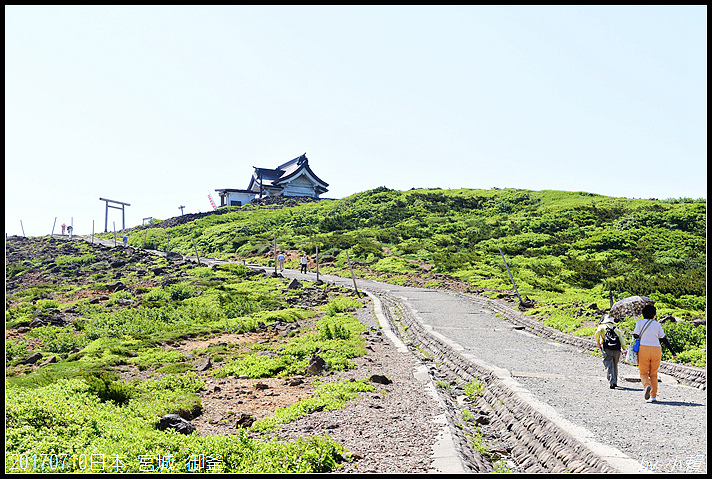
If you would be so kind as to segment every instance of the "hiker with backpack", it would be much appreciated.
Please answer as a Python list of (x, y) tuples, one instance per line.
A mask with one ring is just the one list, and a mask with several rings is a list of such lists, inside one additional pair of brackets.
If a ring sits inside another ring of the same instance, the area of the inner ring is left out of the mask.
[(602, 352), (603, 356), (603, 363), (606, 370), (610, 389), (614, 389), (617, 387), (618, 371), (618, 364), (620, 360), (622, 349), (626, 348), (624, 336), (616, 325), (614, 320), (611, 316), (606, 315), (594, 334), (594, 338)]

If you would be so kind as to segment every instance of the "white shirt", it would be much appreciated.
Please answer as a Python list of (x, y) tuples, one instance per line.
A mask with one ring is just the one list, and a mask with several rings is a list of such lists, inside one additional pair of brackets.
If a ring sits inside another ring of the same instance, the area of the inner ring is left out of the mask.
[(301, 264), (307, 264), (308, 261), (306, 256), (301, 258)]
[[(640, 344), (646, 346), (660, 347), (659, 339), (666, 336), (660, 323), (653, 319), (647, 327), (640, 339)], [(639, 319), (637, 322), (633, 333), (639, 335), (649, 320), (647, 319)]]

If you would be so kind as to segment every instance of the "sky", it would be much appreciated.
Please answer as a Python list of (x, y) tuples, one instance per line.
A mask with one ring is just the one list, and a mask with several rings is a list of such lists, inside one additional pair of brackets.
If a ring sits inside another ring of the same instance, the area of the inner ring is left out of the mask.
[(124, 202), (126, 227), (140, 225), (146, 217), (165, 219), (178, 215), (212, 210), (208, 194), (219, 205), (218, 188), (246, 189), (254, 167), (272, 168), (306, 153), (312, 171), (330, 186), (324, 198), (340, 198), (381, 186), (399, 190), (415, 188), (509, 188), (580, 191), (625, 198), (707, 198), (707, 6), (554, 7), (393, 6), (5, 6), (5, 235), (45, 236), (69, 223), (79, 235), (122, 227), (121, 210), (109, 209), (101, 198)]

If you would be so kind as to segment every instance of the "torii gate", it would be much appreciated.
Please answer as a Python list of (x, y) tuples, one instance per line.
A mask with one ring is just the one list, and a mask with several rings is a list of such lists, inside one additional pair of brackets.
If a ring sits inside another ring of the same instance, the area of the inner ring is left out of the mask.
[[(100, 200), (106, 202), (105, 219), (105, 233), (108, 232), (108, 208), (122, 209), (122, 229), (125, 229), (125, 206), (129, 206), (131, 204), (118, 201), (111, 200), (100, 197)], [(121, 207), (117, 206), (110, 206), (109, 203), (114, 203), (121, 204)]]

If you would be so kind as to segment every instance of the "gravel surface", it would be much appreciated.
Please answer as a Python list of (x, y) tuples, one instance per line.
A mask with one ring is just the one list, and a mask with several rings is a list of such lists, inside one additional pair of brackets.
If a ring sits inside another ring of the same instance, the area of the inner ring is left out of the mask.
[(370, 393), (362, 393), (359, 397), (348, 402), (345, 408), (324, 412), (315, 412), (283, 426), (275, 435), (289, 440), (309, 435), (327, 435), (345, 446), (353, 455), (356, 460), (342, 464), (342, 468), (334, 472), (359, 473), (422, 473), (431, 471), (433, 445), (441, 427), (436, 421), (436, 416), (442, 414), (442, 408), (428, 392), (425, 384), (414, 377), (413, 372), (419, 364), (411, 353), (400, 352), (378, 329), (378, 323), (370, 305), (357, 312), (360, 322), (372, 328), (365, 336), (368, 343), (368, 354), (354, 360), (358, 368), (320, 378), (325, 381), (341, 381), (345, 379), (363, 379), (372, 375), (384, 375), (393, 382), (387, 385), (374, 383), (378, 391)]
[(707, 395), (705, 390), (679, 384), (676, 379), (666, 375), (661, 376), (658, 388), (658, 403), (645, 403), (637, 367), (621, 363), (619, 373), (622, 377), (616, 390), (609, 389), (601, 359), (575, 347), (545, 339), (513, 328), (511, 323), (497, 317), (480, 304), (452, 294), (427, 290), (394, 288), (388, 285), (391, 295), (403, 298), (421, 322), (432, 326), (435, 331), (464, 347), (465, 351), (488, 364), (508, 370), (516, 381), (538, 400), (554, 408), (561, 417), (592, 432), (598, 442), (612, 446), (656, 472), (682, 472), (685, 466), (703, 459), (698, 472), (706, 472), (707, 422)]
[[(421, 323), (432, 326), (433, 331), (462, 346), (465, 353), (472, 355), (485, 364), (507, 370), (515, 381), (538, 401), (552, 407), (560, 417), (590, 432), (598, 443), (613, 447), (654, 472), (683, 472), (688, 465), (695, 472), (707, 472), (707, 394), (705, 390), (679, 384), (675, 378), (659, 374), (658, 403), (645, 402), (637, 368), (621, 362), (619, 388), (609, 389), (601, 359), (586, 351), (550, 340), (513, 328), (513, 324), (498, 317), (479, 302), (445, 291), (403, 287), (358, 279), (359, 289), (384, 292), (405, 302)], [(329, 275), (322, 275), (322, 280), (350, 286), (352, 281)], [(303, 276), (294, 273), (295, 277), (313, 278), (314, 274)]]

